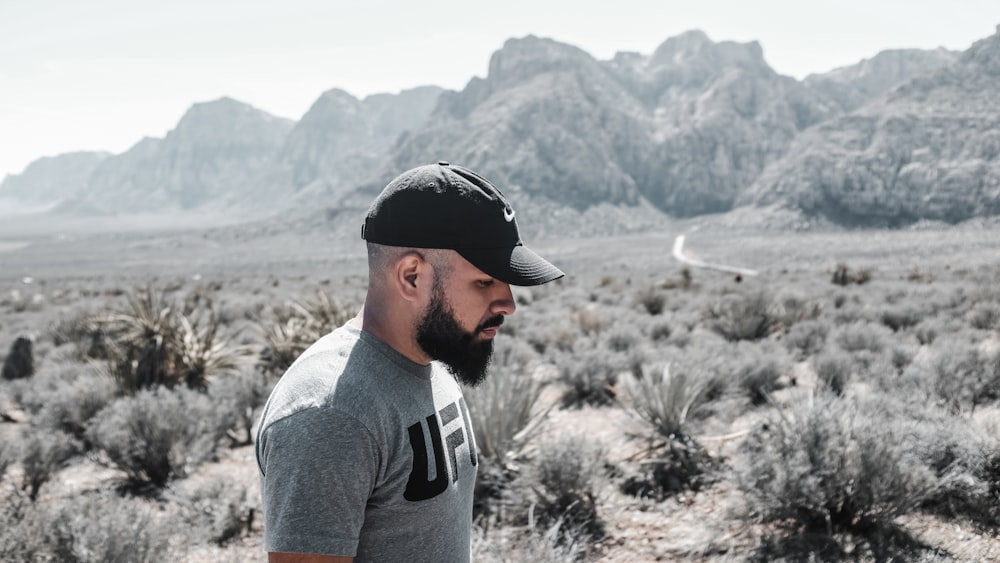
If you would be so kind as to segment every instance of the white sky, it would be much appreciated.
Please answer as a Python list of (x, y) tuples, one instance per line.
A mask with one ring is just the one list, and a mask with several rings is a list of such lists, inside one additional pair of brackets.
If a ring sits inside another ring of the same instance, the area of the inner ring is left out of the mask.
[(107, 150), (119, 154), (145, 136), (164, 136), (192, 103), (230, 96), (280, 116), (298, 119), (323, 91), (337, 86), (357, 96), (432, 84), (459, 90), (474, 76), (485, 76), (490, 55), (509, 38), (535, 34), (575, 45), (602, 60), (619, 51), (650, 53), (666, 39), (689, 29), (703, 29), (713, 40), (760, 41), (767, 61), (780, 73), (799, 77), (857, 62), (884, 49), (905, 47), (965, 49), (976, 40), (993, 34), (1000, 23), (1000, 3), (996, 0), (615, 0), (611, 1), (569, 0), (424, 0), (420, 2), (377, 0), (199, 0), (0, 0), (0, 176), (21, 172), (35, 158), (77, 150)]

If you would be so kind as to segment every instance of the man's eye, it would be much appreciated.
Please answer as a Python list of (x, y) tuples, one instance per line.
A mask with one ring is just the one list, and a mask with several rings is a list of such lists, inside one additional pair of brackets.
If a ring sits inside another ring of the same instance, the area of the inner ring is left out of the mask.
[(478, 280), (477, 283), (479, 287), (484, 288), (490, 287), (493, 283), (493, 280)]

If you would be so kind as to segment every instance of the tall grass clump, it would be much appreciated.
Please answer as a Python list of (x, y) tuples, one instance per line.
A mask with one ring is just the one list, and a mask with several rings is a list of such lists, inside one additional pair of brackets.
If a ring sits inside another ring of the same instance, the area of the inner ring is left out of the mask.
[(912, 453), (908, 445), (910, 430), (905, 422), (887, 415), (880, 404), (862, 404), (849, 399), (820, 394), (808, 401), (796, 404), (753, 432), (741, 447), (741, 453), (735, 465), (739, 485), (746, 494), (751, 512), (762, 521), (777, 523), (794, 529), (831, 534), (843, 532), (865, 535), (890, 528), (895, 518), (914, 510), (933, 494), (936, 480), (932, 469)]
[(632, 374), (622, 379), (623, 402), (627, 411), (645, 423), (650, 430), (648, 446), (639, 454), (639, 475), (628, 477), (623, 487), (627, 493), (660, 499), (685, 489), (698, 490), (704, 482), (704, 475), (711, 461), (703, 447), (694, 440), (688, 428), (689, 416), (706, 401), (707, 382), (684, 370), (671, 370), (669, 364), (660, 369), (645, 369), (639, 374)]
[(162, 489), (171, 479), (188, 475), (199, 465), (212, 459), (220, 439), (225, 435), (225, 425), (221, 423), (217, 408), (205, 394), (183, 389), (157, 389), (140, 391), (133, 396), (122, 398), (110, 404), (95, 416), (89, 425), (86, 434), (91, 443), (106, 455), (111, 465), (125, 472), (128, 486), (140, 489), (150, 486)]

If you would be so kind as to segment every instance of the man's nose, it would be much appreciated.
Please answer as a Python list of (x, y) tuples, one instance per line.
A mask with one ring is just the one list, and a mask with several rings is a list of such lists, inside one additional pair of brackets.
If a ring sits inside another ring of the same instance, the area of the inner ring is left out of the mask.
[(496, 284), (497, 288), (497, 292), (491, 304), (491, 312), (495, 314), (510, 315), (514, 313), (516, 309), (516, 304), (509, 284), (498, 281)]

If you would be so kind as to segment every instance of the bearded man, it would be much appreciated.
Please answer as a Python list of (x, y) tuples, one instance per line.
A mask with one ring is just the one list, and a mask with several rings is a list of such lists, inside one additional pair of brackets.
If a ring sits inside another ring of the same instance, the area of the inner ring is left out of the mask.
[(364, 307), (356, 318), (317, 341), (298, 358), (278, 382), (261, 416), (256, 447), (265, 521), (265, 546), (271, 562), (409, 561), (466, 562), (470, 560), (473, 492), (478, 459), (471, 424), (459, 382), (473, 386), (485, 379), (495, 337), (505, 318), (516, 309), (510, 285), (539, 285), (563, 277), (562, 271), (522, 245), (512, 204), (490, 181), (466, 168), (442, 162), (409, 170), (390, 182), (369, 208), (362, 231), (368, 249), (369, 285)]

